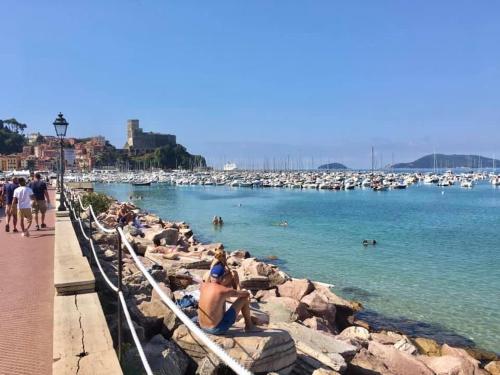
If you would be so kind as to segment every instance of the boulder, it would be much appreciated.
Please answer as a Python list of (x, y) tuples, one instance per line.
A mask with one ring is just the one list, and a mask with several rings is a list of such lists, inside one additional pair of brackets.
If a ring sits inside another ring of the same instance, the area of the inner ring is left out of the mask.
[(361, 343), (365, 343), (367, 342), (371, 339), (371, 335), (369, 331), (366, 329), (362, 327), (355, 326), (351, 326), (344, 329), (337, 337), (338, 339), (353, 340)]
[(372, 340), (385, 345), (393, 345), (397, 342), (404, 338), (404, 335), (399, 334), (395, 332), (389, 331), (383, 331), (379, 332), (371, 333), (371, 336)]
[(490, 361), (484, 368), (492, 375), (500, 375), (500, 361)]
[(319, 283), (313, 283), (315, 287), (315, 291), (325, 299), (331, 304), (335, 305), (336, 309), (335, 322), (336, 326), (340, 329), (343, 329), (354, 324), (355, 319), (354, 314), (359, 311), (363, 308), (359, 302), (347, 300), (338, 296), (331, 291), (329, 287), (323, 284)]
[(293, 279), (282, 284), (278, 286), (278, 292), (280, 297), (289, 297), (299, 301), (305, 296), (312, 292), (314, 289), (314, 287), (310, 280), (306, 279)]
[[(294, 342), (289, 333), (283, 330), (274, 328), (265, 330), (261, 332), (247, 333), (241, 328), (237, 327), (233, 327), (223, 336), (208, 335), (210, 339), (219, 345), (233, 358), (246, 368), (255, 373), (276, 371), (281, 374), (289, 374), (297, 357)], [(182, 324), (173, 334), (173, 340), (195, 361), (200, 364), (210, 351)]]
[(272, 268), (272, 271), (268, 276), (270, 284), (270, 287), (275, 287), (281, 285), (287, 281), (292, 279), (291, 278), (290, 276), (289, 276), (284, 272), (276, 268)]
[(474, 374), (474, 366), (466, 360), (464, 358), (447, 355), (436, 357), (437, 356), (432, 357), (421, 355), (417, 358), (438, 375), (470, 375)]
[(482, 362), (495, 361), (499, 359), (499, 357), (493, 352), (489, 351), (479, 348), (465, 348), (465, 349), (469, 355), (478, 360)]
[(183, 237), (189, 238), (193, 236), (193, 232), (192, 232), (191, 228), (187, 227), (189, 228), (183, 228), (179, 229), (179, 231), (180, 235), (185, 236)]
[(159, 231), (151, 230), (146, 231), (145, 237), (148, 241), (153, 242), (156, 240), (167, 245), (176, 245), (178, 241), (179, 233), (178, 229), (172, 228), (168, 228), (166, 229), (160, 229)]
[(448, 355), (465, 359), (468, 362), (473, 366), (474, 370), (473, 375), (487, 374), (487, 372), (479, 368), (479, 361), (472, 357), (465, 349), (457, 348), (452, 347), (446, 344), (441, 347), (441, 353), (443, 356)]
[(286, 322), (292, 322), (306, 319), (310, 317), (305, 304), (288, 297), (269, 297), (268, 299), (259, 303), (257, 308), (269, 314), (271, 323)]
[(334, 304), (330, 303), (326, 298), (315, 290), (301, 299), (301, 302), (306, 305), (309, 312), (316, 316), (321, 317), (325, 319), (333, 326), (335, 325), (336, 312), (336, 308)]
[(434, 340), (427, 338), (416, 338), (412, 340), (414, 344), (418, 350), (420, 354), (426, 355), (429, 356), (440, 356), (441, 354), (441, 346)]
[[(185, 374), (189, 363), (189, 359), (175, 343), (164, 338), (160, 335), (155, 335), (143, 348), (147, 359), (153, 373), (158, 374), (181, 375)], [(141, 361), (137, 350), (135, 347), (127, 352), (126, 352), (124, 360), (124, 368), (126, 368), (129, 373), (140, 374), (144, 373)]]
[[(145, 319), (149, 319), (149, 323), (153, 324), (152, 328), (160, 331), (168, 337), (170, 337), (172, 333), (179, 324), (179, 320), (170, 308), (165, 305), (158, 294), (153, 289), (151, 301), (141, 303), (138, 307)], [(168, 287), (164, 284), (160, 284), (163, 291), (170, 298), (172, 298), (172, 293)]]
[(320, 369), (316, 369), (312, 374), (313, 375), (339, 375), (339, 373), (335, 371), (323, 368), (318, 368)]
[[(354, 346), (349, 344), (330, 335), (312, 329), (297, 323), (278, 323), (270, 326), (288, 331), (295, 342), (299, 358), (308, 361), (310, 357), (321, 363), (321, 366), (337, 371), (342, 372), (346, 370), (347, 366), (346, 360), (350, 360), (355, 354), (358, 349)], [(311, 366), (304, 366), (306, 368)]]
[(240, 282), (241, 289), (247, 289), (251, 291), (255, 291), (263, 289), (270, 289), (270, 282), (269, 278), (265, 276), (261, 276), (243, 275), (241, 274), (240, 269), (237, 270)]
[(275, 288), (271, 288), (273, 289), (265, 290), (259, 290), (255, 293), (254, 298), (260, 301), (265, 301), (272, 297), (277, 297), (277, 289)]
[(101, 232), (96, 232), (98, 233), (94, 233), (93, 238), (94, 242), (95, 242), (100, 245), (104, 245), (115, 246), (117, 243), (117, 236), (115, 233), (111, 234), (109, 234)]
[(241, 259), (245, 259), (250, 257), (250, 253), (248, 251), (242, 250), (237, 250), (230, 253), (231, 258), (232, 257), (235, 257)]
[(303, 322), (304, 325), (312, 329), (325, 332), (325, 333), (332, 334), (337, 333), (334, 331), (336, 331), (334, 327), (332, 327), (330, 323), (324, 319), (319, 317), (310, 317), (312, 318), (305, 319)]
[(434, 375), (434, 372), (428, 368), (425, 364), (421, 362), (415, 357), (400, 351), (392, 346), (384, 345), (377, 342), (371, 341), (367, 349), (362, 349), (354, 358), (351, 362), (352, 369), (350, 372), (353, 374), (369, 374), (394, 375)]
[(404, 337), (404, 338), (400, 340), (393, 345), (397, 350), (404, 352), (410, 355), (414, 355), (418, 352), (417, 348), (413, 345), (407, 337)]

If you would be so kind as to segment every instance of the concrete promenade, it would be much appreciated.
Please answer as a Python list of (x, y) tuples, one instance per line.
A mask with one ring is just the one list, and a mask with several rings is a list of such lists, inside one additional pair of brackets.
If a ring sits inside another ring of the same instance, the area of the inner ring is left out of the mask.
[[(48, 210), (46, 220), (47, 228), (39, 231), (35, 231), (33, 222), (30, 238), (23, 238), (20, 233), (12, 233), (12, 221), (11, 232), (5, 233), (5, 215), (1, 208), (0, 237), (0, 375), (34, 374), (43, 375), (52, 373), (53, 321), (54, 288), (53, 283), (55, 209)], [(55, 202), (54, 190), (49, 190), (52, 206)]]

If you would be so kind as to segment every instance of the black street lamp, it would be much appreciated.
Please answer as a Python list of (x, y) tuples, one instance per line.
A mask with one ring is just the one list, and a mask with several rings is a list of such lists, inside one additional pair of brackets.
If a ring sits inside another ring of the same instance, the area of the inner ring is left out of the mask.
[(64, 174), (64, 138), (66, 135), (67, 128), (69, 124), (64, 117), (62, 113), (59, 113), (56, 119), (53, 124), (57, 135), (60, 139), (60, 182), (59, 186), (60, 192), (60, 203), (57, 211), (66, 211), (65, 203), (64, 188), (63, 182)]

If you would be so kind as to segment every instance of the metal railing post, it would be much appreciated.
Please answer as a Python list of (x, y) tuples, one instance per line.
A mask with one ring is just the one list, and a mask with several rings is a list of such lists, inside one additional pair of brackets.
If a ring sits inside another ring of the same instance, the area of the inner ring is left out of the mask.
[(122, 291), (122, 270), (123, 266), (122, 255), (122, 247), (121, 236), (117, 229), (118, 247), (118, 287), (117, 300), (118, 304), (117, 315), (117, 333), (118, 359), (121, 364), (122, 348), (122, 317), (121, 310), (122, 310), (120, 298), (120, 294)]

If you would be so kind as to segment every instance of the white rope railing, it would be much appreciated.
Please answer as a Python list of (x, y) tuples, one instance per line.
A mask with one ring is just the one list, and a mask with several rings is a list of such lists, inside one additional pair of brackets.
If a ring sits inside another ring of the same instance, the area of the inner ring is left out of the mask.
[(225, 352), (220, 346), (215, 343), (187, 316), (183, 312), (163, 291), (139, 259), (133, 248), (127, 240), (123, 231), (119, 226), (118, 231), (122, 239), (123, 243), (127, 248), (137, 266), (158, 294), (162, 300), (175, 314), (200, 341), (201, 341), (225, 363), (234, 371), (239, 375), (251, 375), (251, 372), (247, 370)]
[(140, 341), (138, 337), (132, 320), (129, 313), (127, 305), (122, 292), (119, 292), (119, 297), (126, 320), (132, 335), (133, 339), (138, 351), (141, 360), (147, 375), (153, 375), (153, 373), (148, 362), (144, 352)]
[(91, 215), (93, 216), (94, 220), (94, 222), (97, 226), (102, 232), (110, 234), (113, 233), (113, 234), (115, 233), (115, 229), (109, 229), (105, 227), (100, 223), (95, 214), (92, 206), (90, 204), (89, 206)]
[[(171, 309), (174, 313), (199, 340), (204, 344), (229, 367), (239, 375), (251, 375), (253, 374), (230, 356), (218, 345), (209, 338), (164, 292), (148, 271), (140, 260), (127, 239), (121, 227), (118, 227), (117, 230), (121, 238), (122, 242), (128, 250), (134, 261), (139, 269), (158, 294), (165, 305)], [(110, 288), (117, 292), (129, 327), (135, 344), (138, 350), (141, 360), (146, 371), (147, 375), (153, 375), (137, 334), (131, 318), (122, 292), (115, 286), (110, 281), (105, 274), (99, 261), (94, 247), (92, 238), (86, 235), (82, 223), (81, 218), (77, 218), (83, 235), (91, 244), (92, 251), (99, 269)], [(115, 229), (111, 230), (104, 227), (98, 220), (91, 205), (85, 208), (82, 203), (80, 196), (78, 194), (78, 200), (81, 208), (85, 211), (89, 210), (98, 228), (105, 233), (115, 233)], [(76, 217), (75, 211), (70, 204), (74, 217)]]
[(111, 289), (116, 292), (118, 292), (118, 287), (115, 286), (109, 279), (104, 271), (100, 262), (97, 256), (97, 254), (95, 250), (94, 244), (92, 239), (90, 239), (91, 248), (95, 259), (99, 269), (101, 273), (103, 278)]
[[(78, 218), (77, 220), (79, 223), (79, 227), (80, 225), (81, 232), (84, 238), (88, 241), (90, 241), (90, 239), (86, 234), (84, 229), (83, 226), (81, 219), (82, 218)], [(75, 213), (73, 209), (73, 213), (75, 216)]]

